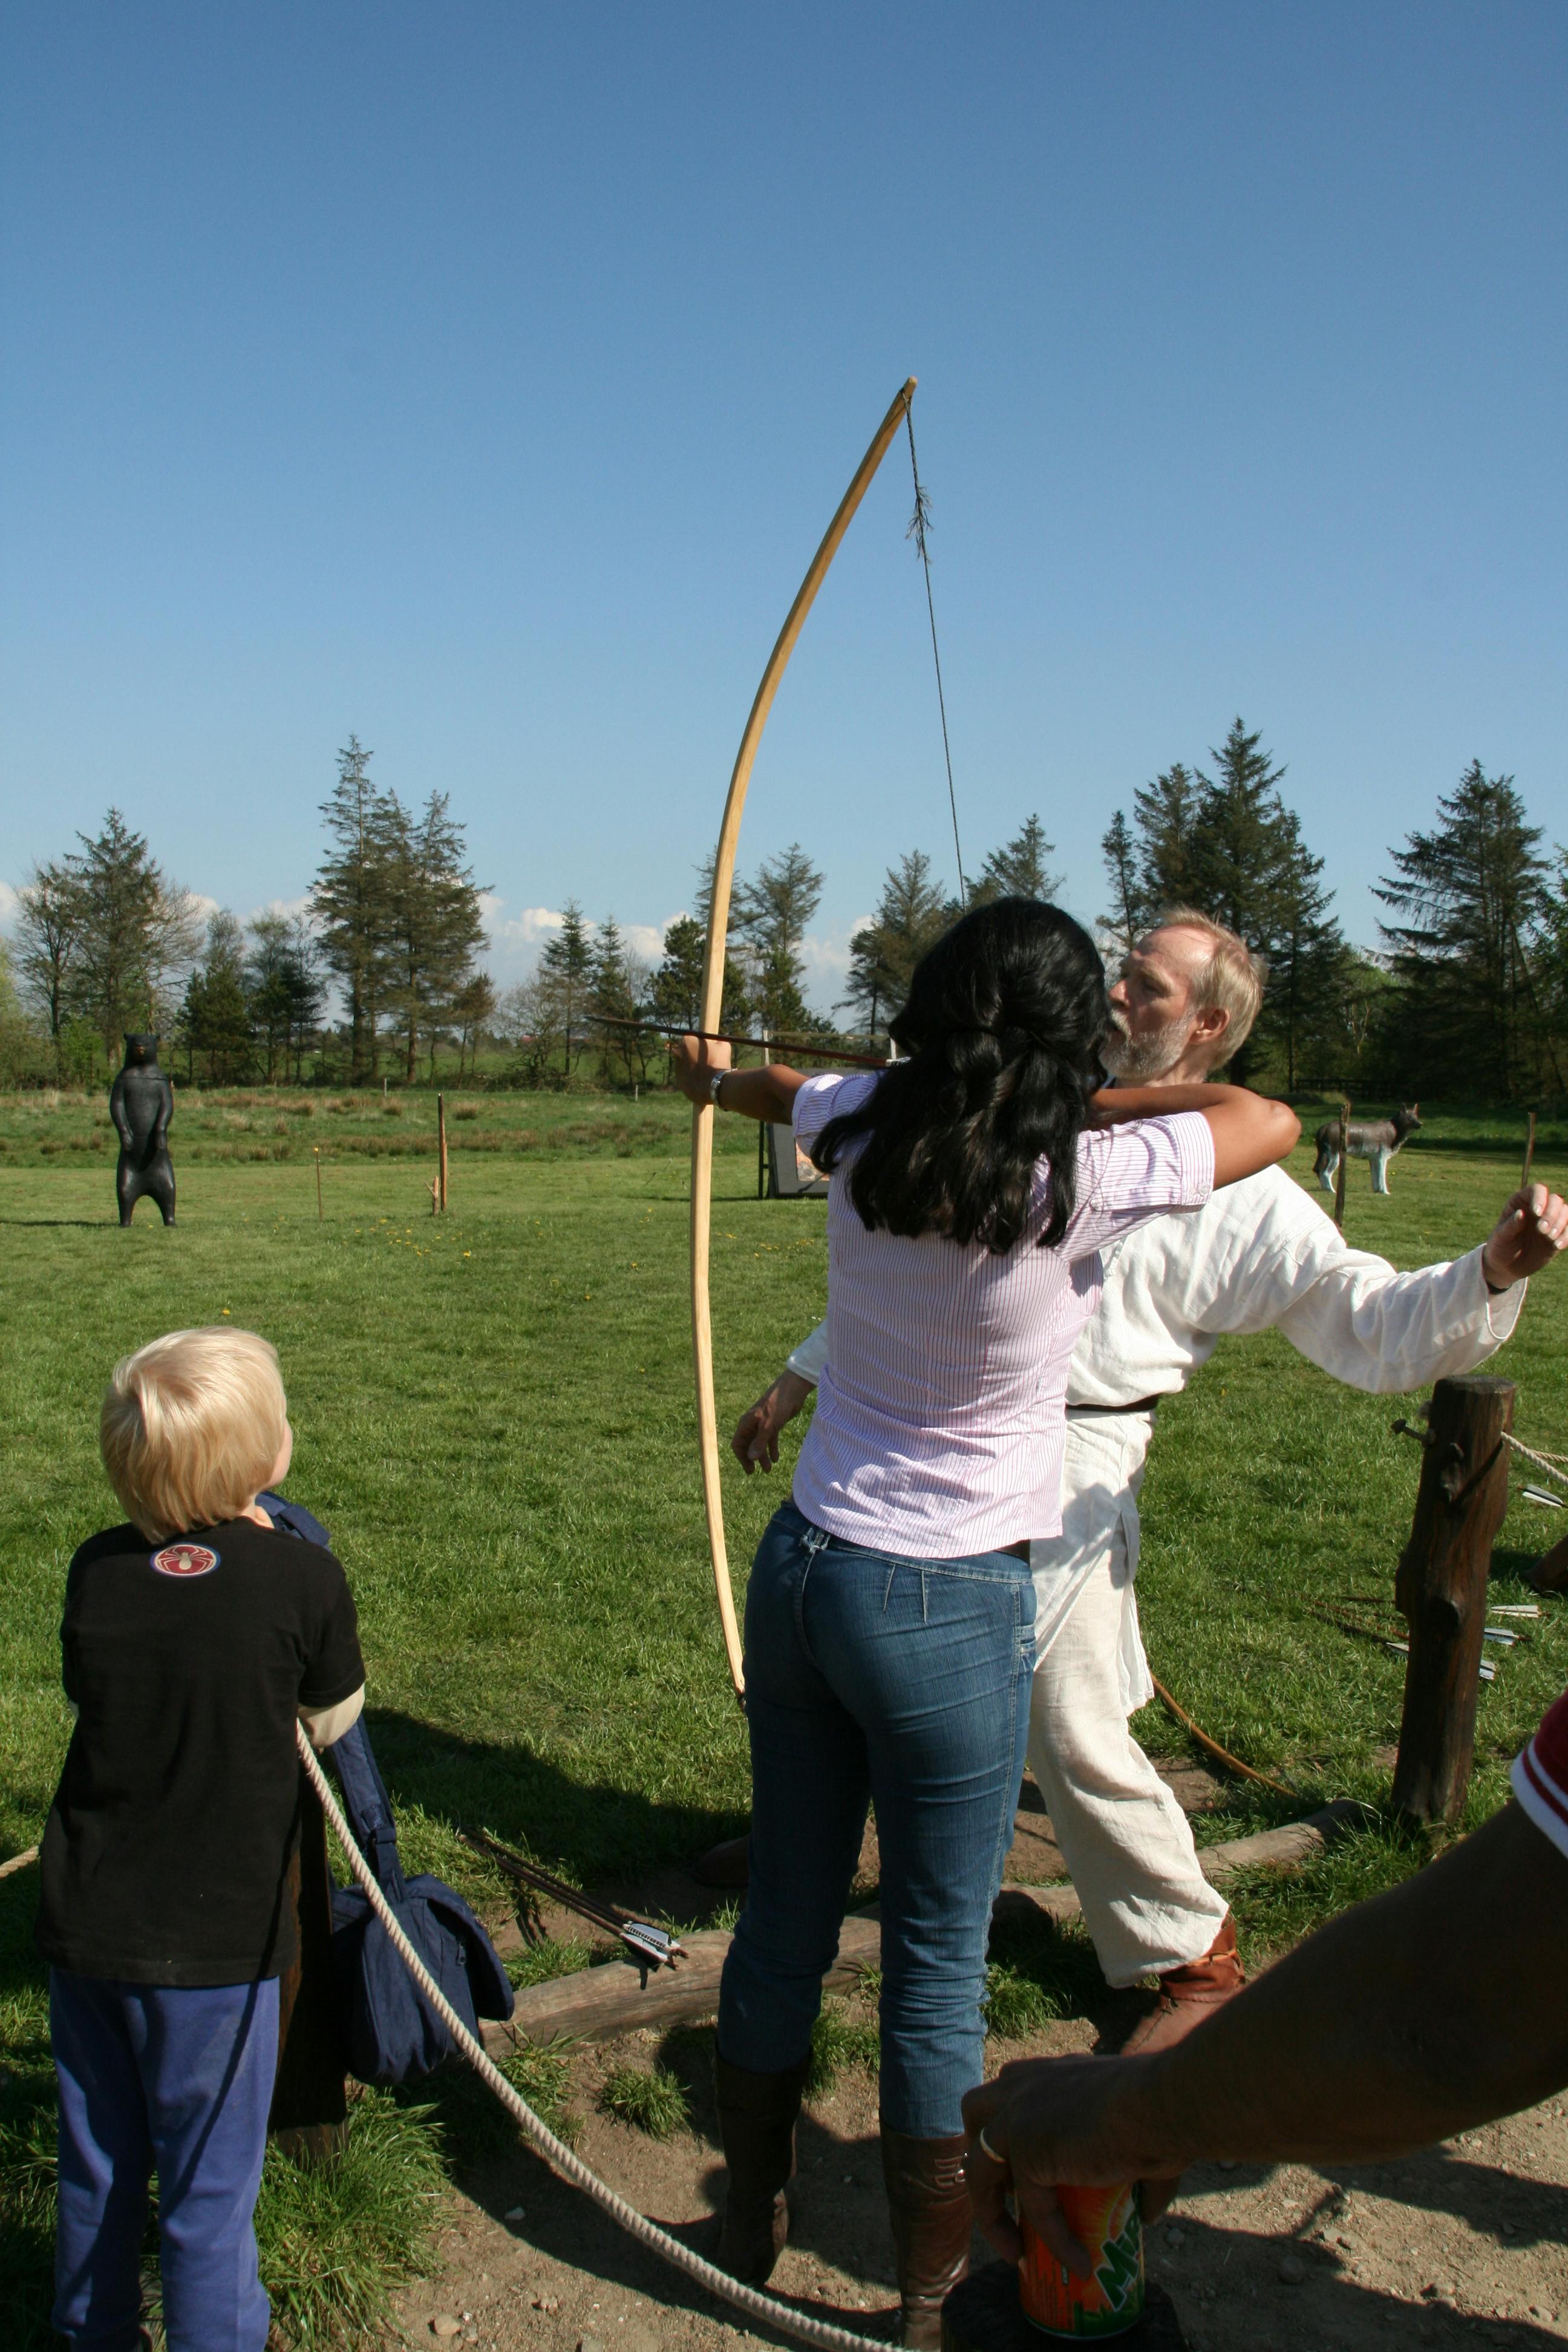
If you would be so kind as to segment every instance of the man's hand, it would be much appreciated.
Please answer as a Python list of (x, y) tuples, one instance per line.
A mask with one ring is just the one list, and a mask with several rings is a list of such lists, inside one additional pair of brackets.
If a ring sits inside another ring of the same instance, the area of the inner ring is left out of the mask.
[(748, 1475), (755, 1469), (772, 1470), (779, 1459), (779, 1437), (785, 1425), (800, 1412), (814, 1385), (786, 1369), (741, 1419), (731, 1437), (731, 1449)]
[(699, 1039), (695, 1034), (685, 1034), (669, 1042), (669, 1069), (673, 1083), (695, 1103), (702, 1106), (710, 1100), (710, 1082), (716, 1072), (732, 1067), (731, 1048), (726, 1041)]
[(1165, 2210), (1177, 2189), (1178, 2179), (1161, 2172), (1152, 2132), (1138, 2124), (1145, 2082), (1160, 2061), (1159, 2054), (1147, 2058), (1067, 2057), (1011, 2063), (994, 2081), (965, 2095), (963, 2116), (970, 2144), (965, 2170), (976, 2225), (1005, 2260), (1018, 2260), (1022, 2240), (1005, 2202), (1009, 2192), (1035, 2231), (1071, 2271), (1087, 2274), (1089, 2255), (1069, 2231), (1056, 2196), (1056, 2184), (1089, 2185), (1141, 2180), (1141, 2211), (1151, 2220)]
[(1511, 1196), (1483, 1249), (1481, 1269), (1494, 1289), (1503, 1289), (1540, 1270), (1568, 1245), (1568, 1204), (1543, 1184), (1535, 1183)]

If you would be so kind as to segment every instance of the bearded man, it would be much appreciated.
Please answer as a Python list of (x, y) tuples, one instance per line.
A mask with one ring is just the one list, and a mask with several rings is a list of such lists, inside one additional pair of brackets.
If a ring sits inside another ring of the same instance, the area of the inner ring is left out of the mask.
[[(1155, 1695), (1140, 1637), (1134, 1591), (1140, 1527), (1137, 1501), (1160, 1399), (1179, 1391), (1224, 1336), (1278, 1328), (1303, 1356), (1348, 1385), (1374, 1393), (1406, 1391), (1476, 1368), (1513, 1331), (1527, 1277), (1565, 1245), (1568, 1209), (1542, 1185), (1510, 1199), (1488, 1240), (1459, 1260), (1401, 1275), (1381, 1257), (1352, 1247), (1284, 1168), (1274, 1166), (1218, 1192), (1199, 1212), (1160, 1218), (1104, 1252), (1102, 1304), (1079, 1342), (1069, 1375), (1061, 1535), (1031, 1545), (1037, 1608), (1029, 1758), (1108, 1982), (1121, 1989), (1154, 1973), (1160, 1996), (1125, 2046), (1148, 2050), (1178, 2039), (1244, 1983), (1229, 1906), (1203, 1875), (1185, 1814), (1128, 1730), (1128, 1717)], [(1111, 1027), (1102, 1055), (1111, 1075), (1142, 1086), (1202, 1081), (1244, 1043), (1260, 1006), (1265, 969), (1238, 937), (1190, 908), (1176, 908), (1131, 948), (1110, 992)], [(731, 1444), (747, 1470), (776, 1463), (779, 1433), (830, 1365), (826, 1323), (790, 1357), (787, 1370), (742, 1420)]]

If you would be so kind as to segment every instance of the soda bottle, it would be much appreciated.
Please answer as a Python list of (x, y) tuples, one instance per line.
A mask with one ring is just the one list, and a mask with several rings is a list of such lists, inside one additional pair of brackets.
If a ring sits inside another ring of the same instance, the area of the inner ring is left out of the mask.
[(1045, 2334), (1076, 2339), (1110, 2338), (1133, 2326), (1143, 2313), (1145, 2297), (1143, 2250), (1136, 2184), (1110, 2186), (1057, 2186), (1056, 2193), (1065, 2223), (1090, 2255), (1087, 2276), (1071, 2272), (1031, 2228), (1021, 2210), (1018, 2217), (1025, 2252), (1019, 2266), (1021, 2307), (1031, 2324)]

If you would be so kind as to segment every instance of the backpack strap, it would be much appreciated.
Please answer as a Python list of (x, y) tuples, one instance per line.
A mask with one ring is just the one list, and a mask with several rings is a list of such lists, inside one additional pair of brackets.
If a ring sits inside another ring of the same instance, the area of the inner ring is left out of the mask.
[(351, 1828), (384, 1895), (395, 1906), (405, 1899), (405, 1888), (390, 1800), (371, 1748), (363, 1715), (337, 1742), (324, 1752), (332, 1764), (342, 1792), (345, 1812)]

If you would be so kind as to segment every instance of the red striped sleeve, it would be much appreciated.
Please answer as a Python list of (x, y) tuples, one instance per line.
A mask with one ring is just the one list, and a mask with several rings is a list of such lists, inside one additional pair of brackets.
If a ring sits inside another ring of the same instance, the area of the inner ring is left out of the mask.
[(1568, 1856), (1568, 1695), (1566, 1691), (1548, 1712), (1529, 1745), (1514, 1761), (1510, 1774), (1514, 1793), (1524, 1811), (1563, 1853)]

